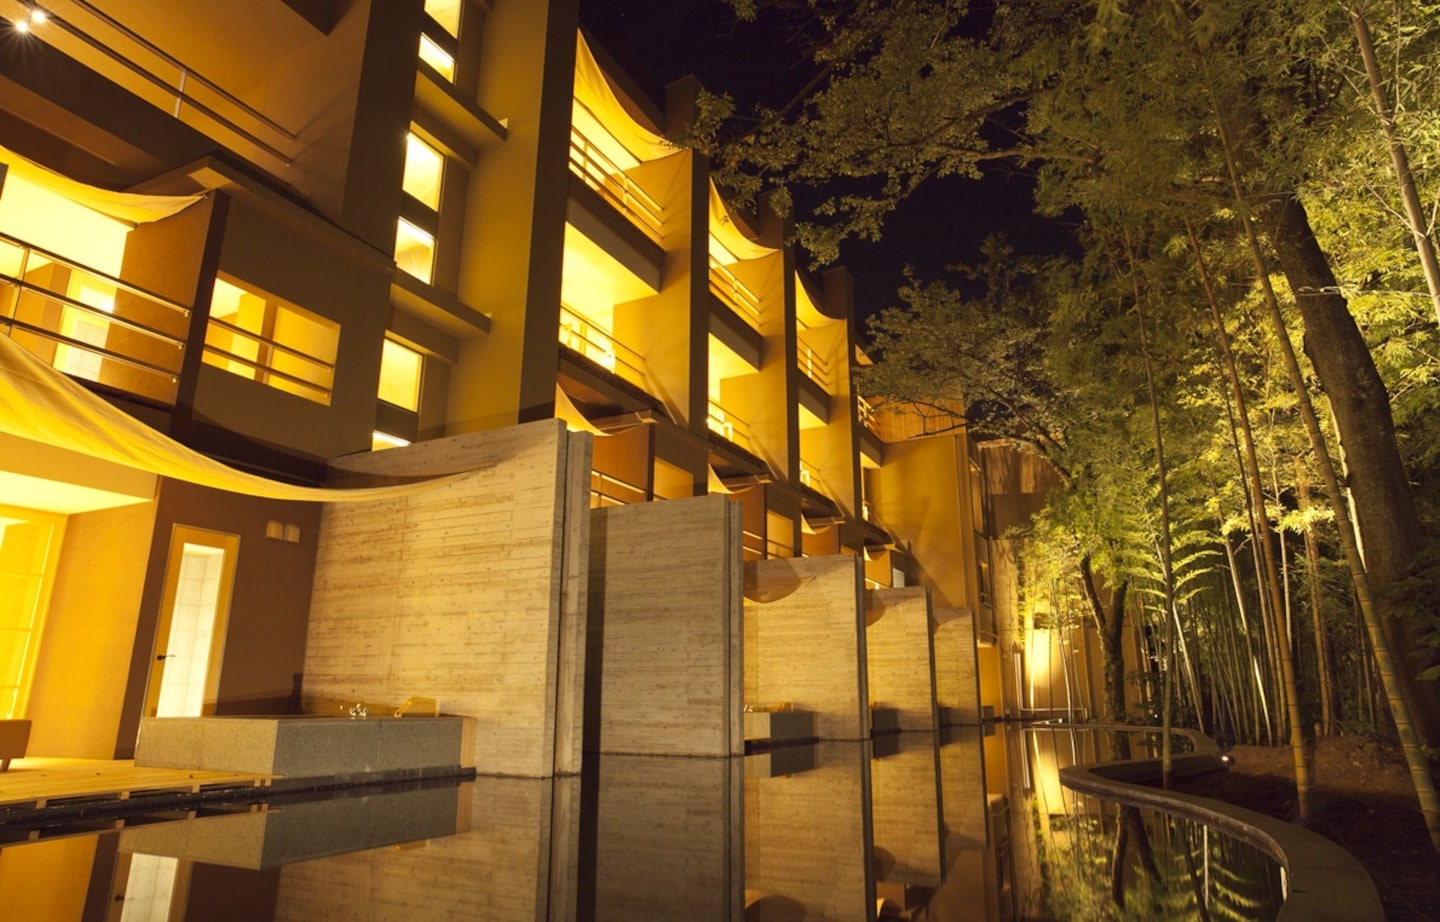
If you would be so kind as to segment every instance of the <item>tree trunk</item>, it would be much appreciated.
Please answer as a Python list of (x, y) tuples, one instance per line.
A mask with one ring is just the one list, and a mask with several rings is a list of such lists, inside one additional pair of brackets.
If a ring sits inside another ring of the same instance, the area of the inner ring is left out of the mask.
[[(1314, 528), (1307, 516), (1304, 527), (1304, 534), (1309, 595), (1316, 654), (1318, 686), (1321, 705), (1321, 733), (1331, 735), (1334, 731), (1334, 680), (1330, 664), (1329, 647), (1324, 631), (1321, 604), (1319, 556), (1319, 547)], [(1304, 515), (1310, 508), (1309, 488), (1303, 462), (1297, 457), (1297, 492), (1300, 512)]]
[[(1299, 200), (1288, 197), (1272, 203), (1265, 213), (1266, 226), (1281, 268), (1295, 294), (1305, 326), (1304, 349), (1328, 397), (1339, 433), (1355, 504), (1357, 524), (1365, 549), (1365, 569), (1371, 586), (1383, 607), (1383, 587), (1406, 575), (1423, 543), (1423, 532), (1407, 476), (1399, 454), (1388, 395), (1365, 342), (1355, 322)], [(1417, 673), (1437, 662), (1434, 650), (1423, 656), (1418, 633), (1407, 619), (1381, 616), (1380, 623), (1389, 648), (1396, 651), (1396, 669), (1413, 709), (1412, 720), (1424, 746), (1440, 743), (1440, 683), (1416, 681)]]
[[(1081, 582), (1100, 636), (1103, 666), (1104, 696), (1107, 722), (1124, 723), (1127, 717), (1125, 697), (1123, 647), (1124, 610), (1129, 581), (1124, 581), (1112, 591), (1108, 613), (1101, 599), (1090, 559), (1087, 554), (1080, 561)], [(1114, 734), (1120, 738), (1124, 734)]]

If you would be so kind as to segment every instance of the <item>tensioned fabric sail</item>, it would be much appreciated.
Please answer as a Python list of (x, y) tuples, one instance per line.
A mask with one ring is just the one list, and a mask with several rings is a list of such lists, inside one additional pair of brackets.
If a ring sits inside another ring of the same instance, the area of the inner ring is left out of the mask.
[(172, 216), (203, 198), (202, 194), (171, 196), (147, 195), (112, 191), (83, 183), (46, 168), (0, 145), (0, 160), (12, 175), (23, 179), (106, 216), (134, 224), (146, 223)]
[(637, 122), (624, 106), (582, 36), (577, 36), (577, 48), (574, 90), (575, 99), (589, 110), (614, 138), (638, 160), (647, 161), (665, 157), (678, 152), (679, 148)]
[(736, 225), (730, 210), (713, 181), (709, 185), (709, 202), (710, 230), (725, 248), (739, 260), (755, 259), (776, 254), (778, 250), (755, 242), (745, 235)]
[(412, 495), (452, 483), (474, 472), (461, 472), (398, 485), (340, 489), (293, 485), (234, 469), (178, 443), (113, 406), (40, 360), (6, 335), (0, 334), (0, 432), (155, 474), (226, 491), (270, 499), (331, 502), (364, 501)]

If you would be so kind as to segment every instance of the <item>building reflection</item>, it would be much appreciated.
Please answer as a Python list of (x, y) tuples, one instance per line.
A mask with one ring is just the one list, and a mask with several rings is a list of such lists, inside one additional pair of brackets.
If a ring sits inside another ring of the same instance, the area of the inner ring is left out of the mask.
[(482, 777), (458, 787), (420, 787), (325, 799), (205, 808), (213, 815), (184, 819), (169, 813), (109, 834), (51, 830), (56, 837), (0, 849), (0, 914), (2, 918), (118, 922), (161, 920), (377, 920), (381, 919), (538, 920), (872, 920), (890, 918), (968, 922), (1039, 917), (1039, 881), (1029, 801), (1034, 785), (1024, 733), (992, 725), (892, 734), (870, 742), (825, 742), (733, 758), (685, 758), (607, 754), (589, 761), (584, 777), (529, 779)]

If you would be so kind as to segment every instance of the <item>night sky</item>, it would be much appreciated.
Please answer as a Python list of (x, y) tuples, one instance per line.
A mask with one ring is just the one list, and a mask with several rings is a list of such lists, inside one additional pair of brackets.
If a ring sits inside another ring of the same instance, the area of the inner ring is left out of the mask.
[[(810, 74), (786, 35), (759, 25), (736, 22), (723, 0), (581, 0), (582, 25), (628, 73), (632, 80), (657, 103), (662, 102), (666, 83), (693, 72), (710, 91), (730, 93), (741, 112), (755, 101), (780, 106), (802, 85)], [(990, 234), (1003, 233), (1020, 253), (1048, 254), (1063, 251), (1071, 241), (1065, 226), (1033, 216), (1032, 181), (1008, 165), (988, 167), (982, 181), (954, 178), (932, 181), (923, 195), (906, 203), (887, 220), (885, 238), (879, 243), (847, 242), (840, 261), (854, 275), (857, 310), (863, 317), (899, 302), (895, 294), (906, 265), (914, 266), (923, 278), (936, 278), (951, 264), (977, 262), (980, 244)]]

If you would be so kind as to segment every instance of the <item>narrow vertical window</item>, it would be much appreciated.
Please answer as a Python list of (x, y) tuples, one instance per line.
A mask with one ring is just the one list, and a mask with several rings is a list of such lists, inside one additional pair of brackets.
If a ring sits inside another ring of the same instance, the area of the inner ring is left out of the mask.
[(397, 224), (397, 238), (395, 254), (396, 263), (402, 270), (427, 284), (432, 282), (435, 241), (434, 237), (408, 221), (400, 219)]
[(441, 153), (411, 131), (407, 136), (407, 143), (403, 183), (404, 191), (425, 206), (435, 211), (439, 211), (444, 158)]
[(422, 366), (422, 355), (393, 340), (386, 339), (383, 346), (378, 399), (414, 413), (419, 407)]

